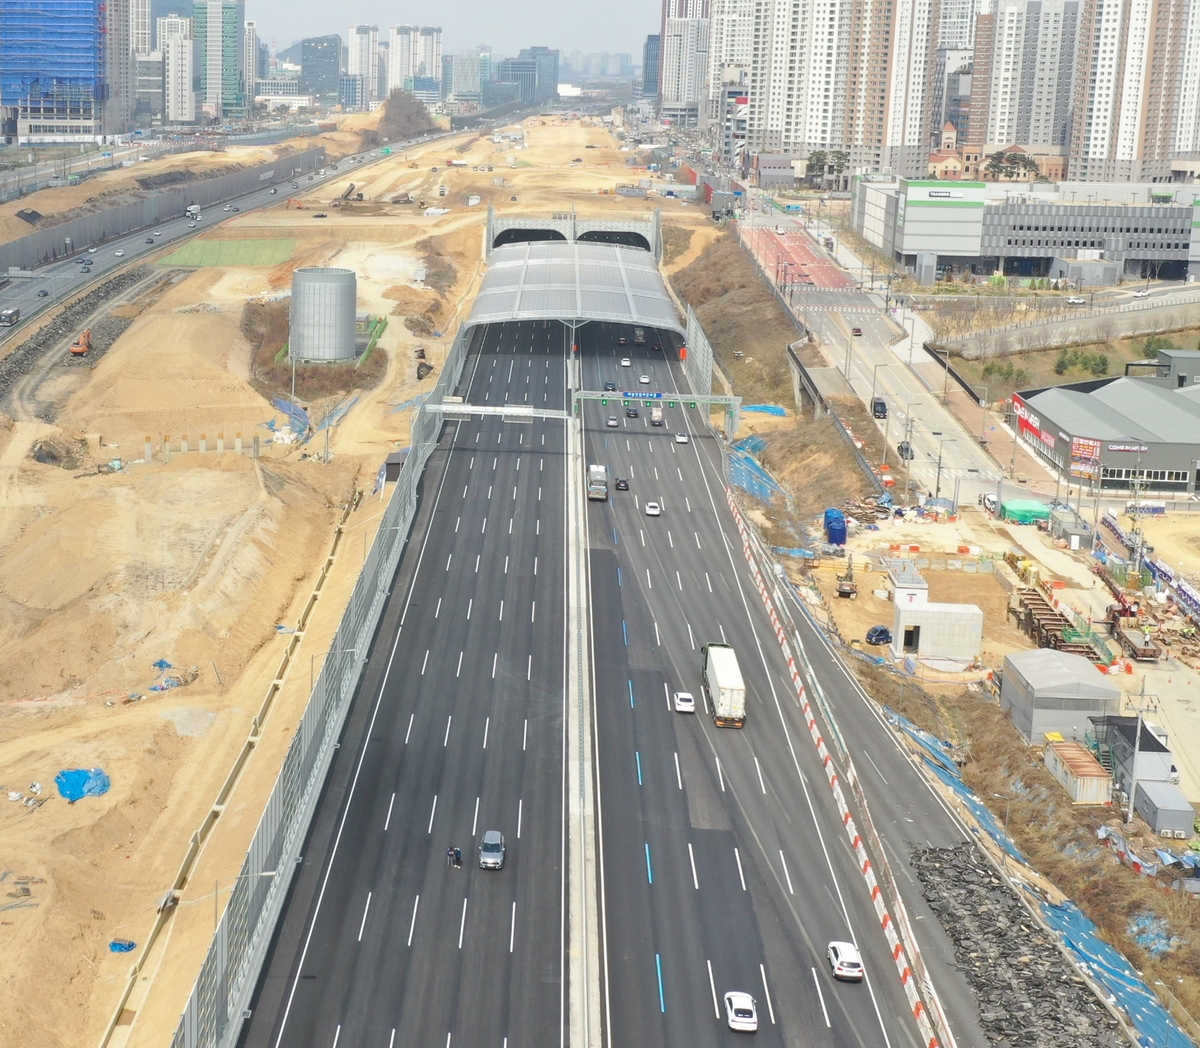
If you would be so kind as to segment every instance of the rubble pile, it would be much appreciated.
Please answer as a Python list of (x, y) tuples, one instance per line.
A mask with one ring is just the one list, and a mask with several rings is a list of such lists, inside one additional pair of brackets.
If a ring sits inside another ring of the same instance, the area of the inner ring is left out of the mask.
[(1060, 951), (1054, 938), (1037, 925), (1016, 893), (969, 843), (946, 849), (922, 849), (913, 854), (913, 865), (923, 885), (923, 894), (955, 946), (956, 959), (977, 997), (982, 1028), (994, 1045), (1009, 1048), (1117, 1048), (1126, 1044), (1116, 1021)]

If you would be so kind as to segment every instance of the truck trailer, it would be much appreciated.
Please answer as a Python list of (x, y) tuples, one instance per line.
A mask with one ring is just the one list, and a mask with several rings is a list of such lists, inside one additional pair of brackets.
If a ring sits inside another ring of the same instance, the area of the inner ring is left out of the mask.
[(712, 642), (702, 647), (703, 670), (702, 674), (707, 706), (716, 726), (740, 728), (745, 725), (745, 686), (736, 655), (732, 647), (724, 643)]

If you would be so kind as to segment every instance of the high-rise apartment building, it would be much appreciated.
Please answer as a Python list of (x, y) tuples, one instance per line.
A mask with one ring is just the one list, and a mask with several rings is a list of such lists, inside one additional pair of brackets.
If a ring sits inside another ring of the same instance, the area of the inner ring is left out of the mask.
[(642, 78), (643, 76), (642, 97), (646, 99), (657, 99), (659, 94), (661, 74), (661, 34), (652, 34), (647, 36), (643, 49)]
[(241, 46), (242, 54), (240, 65), (242, 78), (243, 92), (247, 106), (253, 105), (259, 60), (259, 43), (255, 21), (245, 21), (243, 29), (243, 34)]
[(130, 27), (131, 43), (134, 53), (139, 55), (148, 54), (152, 49), (152, 39), (151, 0), (131, 0), (130, 19)]
[(340, 37), (335, 34), (301, 40), (301, 71), (299, 79), (301, 93), (328, 101), (338, 101), (341, 91), (342, 46)]
[(163, 61), (163, 121), (169, 125), (195, 122), (197, 113), (195, 86), (197, 44), (193, 38), (193, 19), (172, 15), (157, 19), (155, 37), (158, 41)]
[(200, 104), (208, 115), (218, 119), (233, 118), (244, 115), (246, 102), (243, 86), (241, 37), (243, 30), (243, 5), (235, 0), (196, 0), (193, 9), (193, 26), (197, 47)]
[(662, 51), (662, 68), (659, 107), (662, 118), (682, 127), (694, 127), (699, 124), (701, 113), (708, 111), (707, 76), (708, 72), (709, 18), (668, 18), (665, 22)]
[(413, 76), (420, 77), (440, 77), (442, 50), (441, 35), (442, 31), (440, 27), (422, 27), (418, 32), (417, 55), (417, 64)]
[(996, 0), (941, 0), (938, 21), (937, 45), (938, 49), (964, 50), (974, 47), (974, 40), (976, 17), (982, 7), (993, 7)]
[(712, 0), (709, 18), (707, 86), (707, 112), (703, 115), (706, 120), (723, 120), (728, 107), (726, 87), (739, 85), (743, 88), (750, 69), (753, 43), (754, 0)]
[(351, 27), (349, 31), (347, 72), (348, 76), (361, 76), (365, 78), (365, 98), (363, 104), (364, 108), (377, 98), (378, 26), (359, 24)]
[(417, 78), (441, 78), (441, 28), (400, 25), (391, 27), (389, 34), (389, 50), (386, 82), (388, 93), (397, 89), (404, 89), (406, 81)]

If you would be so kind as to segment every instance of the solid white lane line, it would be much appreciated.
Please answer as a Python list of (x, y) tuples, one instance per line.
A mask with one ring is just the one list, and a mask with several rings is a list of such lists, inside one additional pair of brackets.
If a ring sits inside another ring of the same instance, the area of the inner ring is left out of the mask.
[(434, 818), (436, 811), (437, 799), (437, 795), (435, 794), (432, 805), (431, 812), (427, 829), (427, 834), (431, 834)]
[[(512, 913), (510, 927), (510, 933), (509, 950), (510, 954), (513, 953), (515, 934), (515, 921), (516, 903), (515, 900), (512, 904)], [(507, 1038), (505, 1040), (507, 1044)]]
[(485, 718), (485, 730), (483, 738), (483, 750), (487, 748), (488, 735), (490, 726), (490, 716)]
[(480, 802), (480, 797), (477, 796), (474, 812), (472, 830), (472, 837), (476, 836), (478, 817)]
[(817, 972), (814, 966), (811, 970), (827, 1028), (831, 1028), (829, 1017)]
[(407, 745), (415, 717), (415, 713), (410, 715), (410, 719), (406, 733), (405, 738), (405, 745)]
[(678, 789), (683, 790), (679, 760), (677, 750), (674, 754), (674, 761), (677, 778)]
[(794, 894), (794, 890), (792, 884), (783, 851), (780, 848), (779, 852), (781, 863), (785, 876), (790, 894)]
[(743, 891), (747, 891), (742, 865), (740, 861), (740, 856), (737, 846), (733, 848), (737, 865), (741, 886)]
[(519, 840), (521, 836), (523, 809), (523, 799), (519, 799), (518, 806), (517, 837)]
[(528, 721), (529, 720), (525, 719), (524, 724), (523, 735), (522, 750), (525, 751), (526, 749), (528, 726)]
[(429, 650), (428, 648), (423, 659), (422, 668), (419, 674), (424, 676), (429, 655)]
[(725, 785), (722, 772), (720, 760), (717, 757), (716, 763), (721, 791), (725, 793)]
[(444, 749), (447, 746), (449, 733), (452, 721), (452, 715), (448, 715), (447, 723), (444, 736), (443, 745)]
[(384, 832), (387, 832), (390, 824), (390, 819), (394, 805), (395, 793), (393, 792), (389, 803), (389, 807), (385, 821)]
[(335, 1030), (335, 1036), (333, 1040), (331, 1048), (337, 1048), (338, 1043), (340, 1036), (341, 1024), (338, 1024)]
[(776, 1020), (768, 984), (766, 978), (764, 965), (760, 962), (760, 971), (770, 1018), (773, 1025), (776, 1025)]
[(765, 796), (766, 792), (765, 785), (762, 774), (759, 759), (754, 756), (754, 760), (760, 784), (761, 791)]
[(364, 910), (360, 924), (360, 928), (358, 933), (357, 940), (361, 943), (372, 896), (370, 890), (368, 893)]
[(715, 986), (715, 982), (712, 969), (711, 960), (706, 960), (714, 1009), (714, 1014), (717, 1019), (721, 1017), (719, 1008), (717, 992)]
[(461, 951), (462, 945), (465, 926), (465, 919), (467, 908), (468, 899), (464, 896), (464, 900), (462, 914), (460, 922), (460, 930), (458, 942), (458, 947)]
[(697, 873), (693, 849), (691, 842), (689, 840), (688, 845), (689, 856), (694, 886), (694, 890), (699, 890), (699, 887)]
[(498, 653), (494, 653), (493, 665), (492, 670), (491, 678), (495, 680), (497, 667), (498, 659)]

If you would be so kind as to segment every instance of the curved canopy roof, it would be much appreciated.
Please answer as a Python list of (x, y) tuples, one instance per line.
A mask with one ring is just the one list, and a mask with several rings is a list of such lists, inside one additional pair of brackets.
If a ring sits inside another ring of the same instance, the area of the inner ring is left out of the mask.
[(593, 320), (642, 325), (686, 334), (651, 253), (627, 246), (588, 242), (539, 241), (498, 247), (492, 251), (483, 283), (468, 319), (467, 326), (523, 320), (550, 319), (579, 323)]

